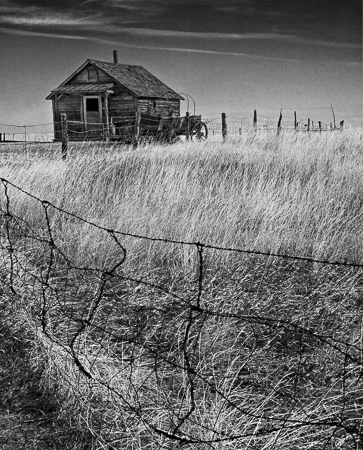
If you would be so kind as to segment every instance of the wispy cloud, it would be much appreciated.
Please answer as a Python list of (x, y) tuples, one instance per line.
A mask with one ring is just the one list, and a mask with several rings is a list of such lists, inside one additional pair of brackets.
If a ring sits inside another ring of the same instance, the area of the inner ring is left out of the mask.
[(52, 33), (32, 31), (28, 30), (21, 30), (17, 29), (0, 27), (0, 32), (8, 34), (24, 36), (44, 37), (49, 38), (67, 39), (80, 40), (95, 40), (89, 37), (72, 35)]
[(39, 14), (34, 14), (21, 16), (17, 15), (9, 15), (0, 18), (0, 23), (13, 25), (38, 26), (42, 27), (55, 26), (61, 27), (86, 26), (102, 26), (103, 21), (100, 16), (76, 17), (70, 14), (62, 13), (55, 13), (49, 14), (43, 11)]
[(91, 0), (79, 2), (73, 2), (70, 0), (54, 4), (49, 4), (42, 1), (37, 2), (26, 2), (22, 0), (13, 0), (0, 5), (0, 24), (6, 24), (27, 27), (36, 27), (43, 28), (51, 26), (60, 29), (73, 27), (84, 30), (104, 31), (104, 27), (115, 24), (119, 27), (124, 24), (131, 23), (140, 21), (141, 15), (138, 13), (140, 8), (137, 1), (132, 5), (128, 2), (113, 0)]
[(127, 43), (110, 39), (106, 39), (92, 36), (83, 36), (40, 32), (0, 27), (0, 32), (11, 34), (26, 36), (38, 36), (50, 38), (85, 40), (96, 42), (101, 44), (114, 45), (131, 48), (137, 48), (142, 49), (163, 51), (182, 52), (204, 54), (222, 55), (243, 57), (252, 59), (269, 60), (273, 60), (289, 62), (299, 62), (301, 61), (294, 59), (269, 57), (261, 55), (257, 55), (239, 52), (227, 52), (214, 50), (196, 49), (184, 47), (170, 47), (146, 45), (132, 44)]
[[(73, 27), (74, 31), (92, 31), (101, 35), (109, 34), (122, 36), (126, 34), (143, 38), (158, 38), (167, 40), (171, 38), (180, 39), (198, 39), (208, 41), (263, 41), (278, 42), (295, 45), (315, 46), (346, 49), (361, 49), (361, 43), (333, 40), (315, 39), (306, 37), (300, 33), (292, 34), (281, 32), (257, 32), (236, 33), (230, 32), (218, 32), (186, 31), (160, 28), (158, 29), (126, 26), (135, 23), (140, 22), (157, 14), (163, 9), (171, 8), (177, 0), (171, 0), (167, 2), (160, 0), (105, 0), (87, 0), (80, 2), (65, 0), (53, 4), (40, 0), (29, 1), (25, 0), (4, 0), (0, 6), (0, 24), (27, 28), (38, 27), (38, 32), (50, 26), (55, 31), (64, 29), (68, 31)], [(248, 7), (258, 11), (256, 0), (244, 0), (243, 7), (239, 4), (232, 4), (228, 1), (208, 0), (218, 9), (226, 12), (241, 11)], [(282, 13), (282, 8), (274, 9), (270, 8), (269, 13)], [(187, 0), (178, 0), (179, 6)]]
[[(26, 36), (33, 36), (62, 39), (85, 40), (99, 43), (100, 44), (112, 45), (130, 48), (136, 48), (141, 49), (161, 51), (180, 52), (200, 54), (207, 54), (225, 56), (232, 56), (258, 60), (264, 60), (299, 63), (304, 62), (303, 60), (288, 58), (283, 58), (240, 52), (223, 51), (213, 50), (182, 47), (158, 46), (126, 43), (121, 40), (117, 40), (97, 37), (93, 36), (82, 36), (70, 34), (64, 34), (24, 30), (10, 28), (0, 27), (0, 32), (17, 35)], [(354, 67), (361, 67), (362, 63), (355, 61), (329, 61), (331, 63)]]
[(50, 38), (72, 39), (79, 40), (86, 40), (108, 45), (115, 45), (130, 48), (136, 48), (141, 49), (161, 51), (180, 52), (200, 54), (206, 54), (224, 56), (232, 56), (258, 60), (271, 60), (285, 62), (301, 62), (300, 60), (265, 56), (263, 55), (251, 54), (240, 52), (221, 51), (215, 50), (199, 49), (184, 47), (155, 46), (149, 45), (130, 44), (125, 42), (89, 36), (82, 36), (50, 33), (44, 32), (35, 32), (27, 30), (20, 30), (0, 27), (0, 32), (25, 36), (38, 36)]
[(159, 30), (143, 28), (122, 28), (122, 31), (136, 35), (152, 37), (152, 36), (159, 37), (191, 38), (195, 38), (217, 40), (265, 40), (282, 41), (294, 44), (302, 44), (342, 48), (361, 48), (360, 44), (341, 42), (329, 41), (305, 38), (290, 34), (272, 33), (231, 33), (209, 32), (195, 32), (171, 30)]

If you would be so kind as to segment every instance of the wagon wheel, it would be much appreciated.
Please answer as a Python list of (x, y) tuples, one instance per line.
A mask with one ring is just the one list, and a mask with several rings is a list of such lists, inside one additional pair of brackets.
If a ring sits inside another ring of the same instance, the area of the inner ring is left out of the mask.
[(205, 122), (197, 122), (192, 128), (190, 134), (191, 139), (194, 141), (198, 141), (200, 142), (206, 140), (208, 136), (208, 130)]

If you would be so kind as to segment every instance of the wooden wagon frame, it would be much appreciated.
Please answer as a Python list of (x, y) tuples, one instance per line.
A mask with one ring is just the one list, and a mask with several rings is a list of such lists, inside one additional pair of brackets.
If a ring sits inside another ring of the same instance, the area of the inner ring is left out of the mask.
[(208, 138), (208, 129), (206, 124), (200, 115), (190, 115), (175, 117), (170, 116), (166, 117), (143, 113), (128, 117), (112, 117), (110, 125), (110, 138), (126, 142), (131, 141), (135, 143), (149, 142), (164, 143), (172, 143), (177, 141), (179, 137), (183, 136), (187, 139), (201, 142)]

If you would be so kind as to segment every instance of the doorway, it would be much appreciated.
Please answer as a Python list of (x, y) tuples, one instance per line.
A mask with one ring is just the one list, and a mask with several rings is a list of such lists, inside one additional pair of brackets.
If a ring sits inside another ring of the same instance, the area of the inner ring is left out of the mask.
[(84, 96), (83, 99), (84, 123), (85, 127), (85, 131), (94, 130), (102, 130), (102, 115), (101, 100), (100, 96)]

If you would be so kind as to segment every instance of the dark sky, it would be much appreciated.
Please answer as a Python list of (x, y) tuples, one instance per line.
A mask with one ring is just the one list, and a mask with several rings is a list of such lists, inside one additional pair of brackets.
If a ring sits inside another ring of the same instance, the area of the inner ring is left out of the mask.
[(360, 0), (242, 0), (238, 1), (226, 0), (90, 0), (82, 1), (58, 0), (53, 5), (47, 0), (0, 0), (0, 76), (1, 82), (0, 123), (26, 124), (52, 121), (51, 103), (44, 100), (49, 91), (57, 86), (89, 58), (112, 61), (112, 50), (117, 48), (120, 62), (143, 65), (176, 91), (190, 94), (195, 99), (198, 113), (206, 117), (217, 117), (223, 112), (230, 116), (240, 117), (252, 114), (255, 107), (262, 115), (277, 116), (281, 108), (290, 116), (296, 108), (300, 116), (328, 122), (332, 120), (330, 104), (334, 105), (337, 120), (344, 119), (355, 126), (362, 124), (362, 6)]

